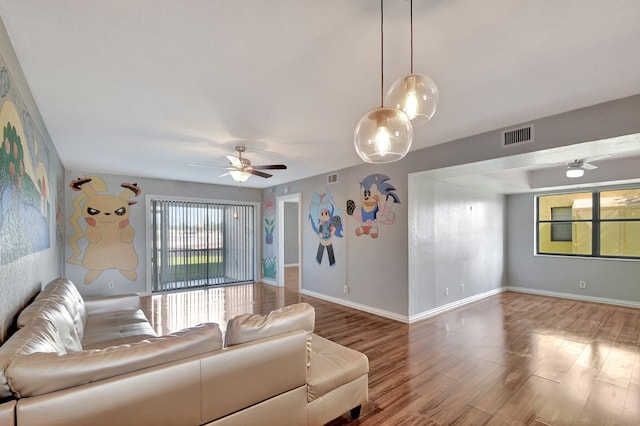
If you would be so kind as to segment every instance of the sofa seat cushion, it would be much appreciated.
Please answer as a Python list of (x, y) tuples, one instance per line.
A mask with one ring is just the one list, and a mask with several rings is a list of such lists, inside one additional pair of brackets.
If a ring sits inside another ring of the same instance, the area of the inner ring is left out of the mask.
[(142, 310), (129, 310), (90, 316), (87, 321), (82, 342), (83, 349), (98, 349), (106, 347), (135, 342), (144, 339), (158, 336), (157, 335), (148, 321)]
[(367, 374), (369, 370), (368, 359), (364, 354), (321, 337), (314, 334), (311, 358), (311, 364), (307, 371), (307, 389), (309, 402), (319, 398), (337, 388)]
[[(68, 353), (35, 352), (31, 353), (18, 353), (10, 361), (5, 373), (6, 378), (15, 396), (19, 398), (41, 395), (59, 390), (93, 382), (151, 367), (216, 351), (222, 349), (222, 337), (218, 324), (208, 323), (189, 328), (171, 334), (144, 340), (134, 343), (100, 349)], [(170, 386), (170, 380), (166, 385)]]

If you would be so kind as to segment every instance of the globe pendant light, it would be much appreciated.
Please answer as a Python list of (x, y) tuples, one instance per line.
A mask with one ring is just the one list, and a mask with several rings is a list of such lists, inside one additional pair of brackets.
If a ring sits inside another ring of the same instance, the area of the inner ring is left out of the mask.
[(437, 86), (433, 80), (425, 75), (413, 73), (413, 1), (410, 0), (411, 43), (410, 47), (411, 55), (411, 62), (410, 75), (401, 78), (395, 81), (388, 90), (386, 97), (386, 103), (405, 112), (408, 116), (414, 126), (422, 125), (431, 119), (435, 113), (439, 99), (439, 92)]
[(354, 145), (357, 153), (363, 161), (370, 163), (387, 163), (400, 160), (407, 154), (411, 146), (413, 137), (413, 128), (408, 116), (397, 108), (384, 108), (384, 83), (383, 60), (383, 0), (381, 0), (381, 101), (380, 107), (370, 111), (362, 117), (356, 126), (354, 133)]

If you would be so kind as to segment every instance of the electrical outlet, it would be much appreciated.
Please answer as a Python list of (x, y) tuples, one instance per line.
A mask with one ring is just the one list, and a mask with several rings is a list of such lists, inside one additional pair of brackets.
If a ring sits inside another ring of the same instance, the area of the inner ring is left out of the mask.
[(108, 284), (108, 288), (113, 289), (114, 287), (114, 282), (109, 282)]
[(586, 281), (580, 281), (579, 284), (579, 288), (584, 289), (586, 288)]
[(449, 289), (447, 288), (445, 288), (445, 296), (448, 296), (449, 294)]
[(460, 284), (460, 289), (461, 293), (464, 292), (464, 284)]
[(343, 290), (344, 294), (348, 294), (349, 293), (349, 289), (348, 285), (345, 285), (343, 288)]

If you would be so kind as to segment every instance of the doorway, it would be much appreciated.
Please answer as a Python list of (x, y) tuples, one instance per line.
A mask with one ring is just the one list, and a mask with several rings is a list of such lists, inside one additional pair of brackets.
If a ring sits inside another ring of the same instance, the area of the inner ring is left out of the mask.
[(283, 196), (277, 197), (278, 215), (278, 272), (278, 286), (282, 286), (292, 290), (298, 291), (301, 286), (302, 269), (300, 248), (301, 246), (301, 231), (300, 226), (301, 222), (300, 218), (301, 194), (297, 193)]

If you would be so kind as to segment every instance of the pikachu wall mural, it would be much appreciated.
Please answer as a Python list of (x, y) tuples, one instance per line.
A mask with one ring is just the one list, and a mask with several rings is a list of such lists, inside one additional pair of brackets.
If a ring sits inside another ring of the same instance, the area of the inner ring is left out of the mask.
[[(82, 266), (88, 270), (84, 278), (84, 282), (87, 286), (97, 279), (104, 271), (112, 269), (118, 270), (124, 277), (133, 282), (137, 279), (136, 269), (139, 263), (137, 254), (133, 243), (135, 232), (129, 221), (130, 207), (137, 202), (129, 200), (139, 195), (141, 191), (137, 184), (125, 183), (119, 185), (124, 189), (117, 195), (107, 193), (107, 188), (103, 179), (95, 177), (84, 177), (73, 180), (69, 185), (72, 190), (80, 193), (73, 201), (74, 212), (69, 221), (76, 233), (68, 240), (74, 252), (67, 262)], [(87, 241), (83, 254), (78, 241), (84, 237)], [(81, 215), (85, 223), (85, 229), (82, 228), (80, 219)]]

